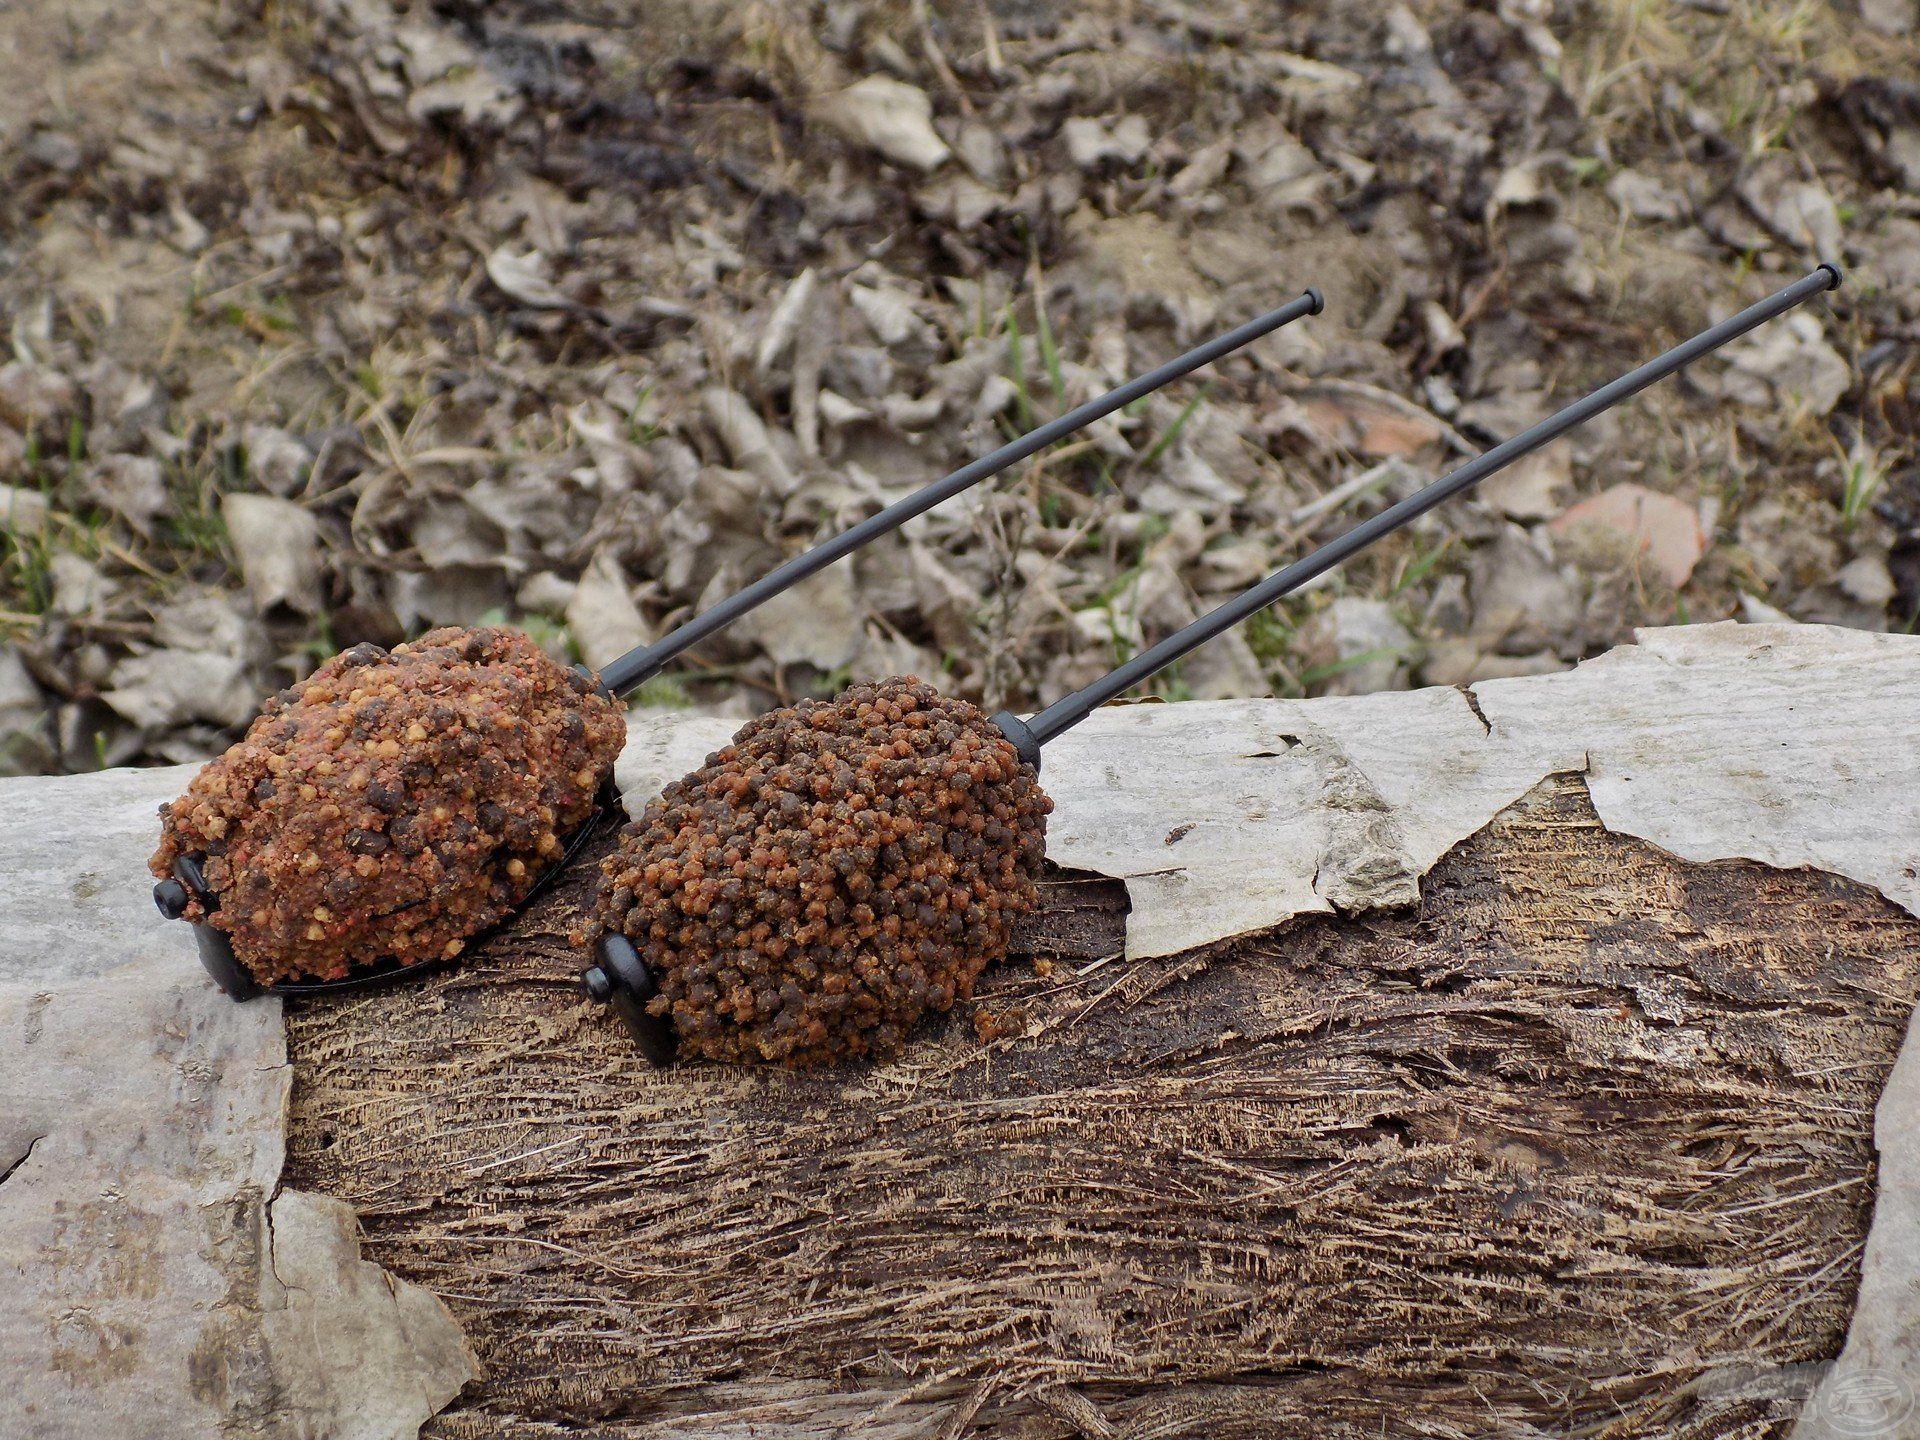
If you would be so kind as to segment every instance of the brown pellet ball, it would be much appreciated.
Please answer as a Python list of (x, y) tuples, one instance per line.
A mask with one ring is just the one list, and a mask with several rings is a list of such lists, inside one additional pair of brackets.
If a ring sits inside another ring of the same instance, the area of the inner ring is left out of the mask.
[(752, 720), (698, 770), (667, 788), (623, 833), (619, 849), (605, 861), (597, 920), (629, 937), (660, 983), (652, 1012), (671, 1015), (682, 1054), (728, 1061), (761, 1060), (804, 1066), (895, 1052), (916, 1022), (967, 997), (984, 966), (1004, 958), (1015, 918), (1035, 905), (1050, 802), (1012, 746), (979, 709), (911, 678), (853, 686), (831, 701), (811, 701)]
[(186, 915), (227, 931), (237, 958), (259, 981), (341, 978), (357, 965), (391, 957), (405, 964), (456, 955), (467, 938), (497, 922), (520, 901), (559, 852), (559, 841), (586, 818), (625, 738), (619, 707), (512, 630), (449, 628), (388, 651), (366, 644), (337, 655), (304, 681), (268, 701), (241, 741), (201, 770), (182, 799), (161, 807), (162, 839), (149, 866), (164, 878), (180, 854), (203, 854), (205, 878), (221, 900), (211, 918), (193, 904)]

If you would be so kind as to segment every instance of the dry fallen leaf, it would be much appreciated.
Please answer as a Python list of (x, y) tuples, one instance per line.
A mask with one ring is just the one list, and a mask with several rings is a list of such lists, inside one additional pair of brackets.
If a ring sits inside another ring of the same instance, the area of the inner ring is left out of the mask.
[(44, 727), (46, 715), (46, 699), (14, 647), (0, 645), (0, 775), (31, 773), (41, 767), (48, 758)]
[(1915, 0), (1861, 0), (1860, 9), (1862, 19), (1869, 28), (1884, 36), (1910, 36), (1920, 29), (1920, 4)]
[(1680, 499), (1625, 482), (1574, 505), (1552, 522), (1549, 528), (1557, 534), (1571, 535), (1582, 530), (1597, 531), (1637, 553), (1644, 553), (1667, 586), (1677, 589), (1685, 584), (1704, 551), (1704, 539), (1695, 509)]
[(1854, 600), (1873, 608), (1882, 609), (1895, 598), (1897, 587), (1886, 560), (1876, 555), (1861, 555), (1841, 568), (1835, 577), (1835, 583), (1840, 590)]
[(1811, 259), (1824, 260), (1838, 258), (1841, 249), (1842, 230), (1836, 205), (1830, 193), (1818, 180), (1786, 180), (1776, 184), (1750, 185), (1746, 190), (1749, 198), (1767, 219), (1772, 228)]
[(291, 497), (304, 485), (314, 456), (307, 446), (284, 429), (268, 425), (250, 425), (243, 428), (241, 438), (249, 475), (263, 488), (277, 495)]
[(627, 576), (611, 550), (597, 552), (565, 606), (565, 618), (579, 652), (590, 668), (598, 671), (624, 653), (654, 639), (653, 632), (635, 602)]
[(1075, 117), (1064, 122), (1061, 132), (1070, 160), (1080, 170), (1093, 170), (1109, 159), (1130, 166), (1143, 157), (1151, 144), (1152, 134), (1143, 115), (1134, 114), (1124, 117), (1110, 126), (1093, 117)]
[(945, 162), (952, 152), (932, 126), (932, 102), (924, 91), (889, 77), (875, 75), (817, 102), (815, 116), (849, 140), (866, 146), (896, 163), (929, 173)]
[(1475, 552), (1470, 565), (1470, 586), (1474, 608), (1472, 637), (1486, 648), (1533, 648), (1571, 631), (1580, 623), (1584, 602), (1574, 578), (1556, 562), (1547, 536), (1511, 524), (1504, 526), (1492, 544)]
[(1321, 382), (1300, 399), (1304, 410), (1328, 442), (1372, 458), (1408, 455), (1450, 434), (1448, 427), (1421, 407), (1390, 392), (1365, 384)]
[(805, 269), (789, 284), (767, 320), (755, 357), (755, 371), (763, 377), (769, 374), (790, 349), (809, 308), (817, 286), (817, 272), (810, 267)]
[(785, 498), (798, 487), (799, 479), (781, 454), (773, 435), (749, 401), (739, 393), (720, 386), (711, 386), (702, 393), (702, 409), (736, 466), (755, 475), (778, 497)]
[(1564, 447), (1550, 447), (1525, 457), (1483, 481), (1476, 489), (1477, 498), (1512, 519), (1526, 521), (1547, 519), (1558, 515), (1563, 508), (1562, 494), (1571, 482), (1571, 465)]
[(1630, 169), (1622, 169), (1609, 180), (1605, 188), (1606, 195), (1627, 214), (1639, 219), (1660, 222), (1676, 222), (1685, 218), (1689, 204), (1683, 194), (1652, 176)]
[(24, 433), (36, 425), (55, 420), (73, 406), (76, 396), (74, 384), (63, 374), (15, 360), (0, 367), (0, 419)]
[(1853, 372), (1846, 359), (1825, 340), (1819, 317), (1797, 311), (1747, 338), (1727, 346), (1723, 353), (1728, 365), (1716, 376), (1709, 373), (1698, 378), (1701, 388), (1751, 406), (1764, 408), (1803, 406), (1817, 416), (1829, 413), (1853, 384)]
[(485, 265), (488, 277), (497, 287), (512, 298), (535, 308), (558, 309), (574, 309), (574, 302), (547, 278), (545, 256), (537, 249), (518, 255), (509, 246), (501, 246), (488, 254)]
[(864, 610), (854, 588), (851, 568), (842, 563), (776, 597), (735, 623), (735, 635), (761, 647), (781, 666), (805, 662), (824, 672), (852, 665), (861, 652), (866, 639)]
[(1389, 602), (1342, 595), (1307, 623), (1302, 635), (1302, 655), (1325, 674), (1324, 691), (1332, 695), (1351, 695), (1406, 688), (1409, 664), (1417, 652), (1416, 641), (1396, 617)]
[(246, 657), (199, 650), (163, 649), (125, 657), (114, 667), (109, 688), (102, 697), (118, 714), (144, 729), (157, 730), (200, 719), (226, 728), (243, 725), (256, 713), (260, 698)]
[(317, 522), (309, 511), (294, 502), (272, 496), (232, 493), (222, 499), (222, 515), (242, 573), (257, 610), (264, 615), (282, 604), (307, 615), (319, 612), (322, 601), (322, 560)]
[(0, 485), (0, 527), (13, 534), (37, 533), (46, 527), (51, 513), (51, 508), (45, 495), (38, 491), (9, 485)]
[(54, 614), (76, 619), (98, 620), (115, 597), (117, 588), (98, 565), (77, 554), (63, 551), (52, 555), (47, 566), (52, 589), (50, 609)]
[(151, 457), (112, 453), (89, 466), (83, 476), (82, 491), (88, 500), (125, 520), (142, 536), (150, 536), (156, 519), (166, 512), (170, 504), (161, 464)]

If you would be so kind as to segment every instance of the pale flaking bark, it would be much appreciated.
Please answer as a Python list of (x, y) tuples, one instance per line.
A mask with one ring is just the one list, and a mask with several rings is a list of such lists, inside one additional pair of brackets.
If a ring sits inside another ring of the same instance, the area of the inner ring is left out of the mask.
[(352, 1210), (332, 1199), (280, 1191), (290, 1073), (279, 1001), (237, 1005), (220, 996), (194, 962), (186, 930), (165, 925), (152, 906), (144, 873), (160, 800), (180, 793), (191, 771), (181, 769), (0, 782), (0, 869), (8, 894), (0, 952), (0, 1277), (0, 1373), (12, 1386), (1, 1431), (30, 1438), (109, 1435), (133, 1440), (190, 1435), (385, 1440), (408, 1437), (478, 1373), (464, 1339), (435, 1296), (359, 1260)]

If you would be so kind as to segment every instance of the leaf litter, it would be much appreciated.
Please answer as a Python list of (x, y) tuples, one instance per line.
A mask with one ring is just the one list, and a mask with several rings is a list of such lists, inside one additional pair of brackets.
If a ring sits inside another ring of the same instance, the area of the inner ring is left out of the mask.
[(825, 534), (1218, 329), (1319, 284), (1329, 309), (927, 516), (704, 647), (656, 698), (739, 715), (883, 670), (912, 670), (989, 709), (1053, 696), (1623, 367), (1828, 257), (1850, 267), (1849, 288), (1593, 426), (1474, 500), (1431, 516), (1153, 684), (1161, 696), (1340, 693), (1560, 670), (1643, 624), (1760, 615), (1905, 630), (1920, 612), (1919, 110), (1910, 84), (1920, 47), (1896, 0), (1851, 11), (1672, 5), (1471, 7), (1457, 0), (1281, 14), (1263, 5), (990, 0), (985, 5), (397, 4), (389, 0), (301, 0), (269, 10), (197, 1), (75, 31), (59, 6), (17, 6), (1, 22), (5, 354), (0, 354), (0, 765), (29, 772), (203, 757), (225, 746), (256, 701), (358, 641), (391, 644), (439, 624), (519, 624), (554, 655), (599, 661), (667, 628)]

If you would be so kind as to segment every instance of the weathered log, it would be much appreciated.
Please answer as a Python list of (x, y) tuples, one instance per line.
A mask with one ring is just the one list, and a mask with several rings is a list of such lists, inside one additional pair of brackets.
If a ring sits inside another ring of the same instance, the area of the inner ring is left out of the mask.
[(1307, 917), (1253, 938), (1135, 963), (1117, 961), (1121, 896), (1111, 882), (1061, 875), (1022, 958), (991, 975), (978, 1006), (1017, 1036), (985, 1044), (958, 1014), (890, 1066), (801, 1074), (696, 1065), (651, 1072), (569, 985), (577, 959), (562, 940), (583, 895), (565, 885), (510, 935), (420, 988), (289, 1010), (289, 1051), (296, 1069), (288, 1179), (355, 1204), (372, 1258), (443, 1295), (473, 1340), (488, 1377), (428, 1427), (434, 1435), (780, 1435), (1316, 1435), (1782, 1433), (1803, 1394), (1792, 1367), (1833, 1358), (1846, 1331), (1872, 1199), (1871, 1116), (1920, 986), (1920, 922), (1861, 885), (1815, 871), (1687, 862), (1599, 825), (1579, 776), (1541, 784), (1427, 874), (1418, 906), (1348, 918)]
[[(1920, 1035), (1898, 1041), (1920, 979), (1920, 640), (1796, 627), (1667, 630), (1561, 677), (1340, 701), (1269, 701), (1105, 711), (1048, 752), (1056, 875), (1018, 956), (894, 1063), (801, 1075), (697, 1066), (652, 1072), (573, 986), (585, 870), (463, 966), (346, 1003), (233, 1006), (199, 975), (183, 936), (155, 915), (140, 872), (158, 801), (185, 782), (168, 772), (0, 783), (0, 878), (0, 1372), (15, 1384), (5, 1434), (407, 1436), (475, 1374), (449, 1303), (489, 1368), (430, 1429), (441, 1435), (1683, 1434), (1837, 1437), (1911, 1432), (1920, 1368)], [(632, 803), (714, 743), (713, 722), (639, 717), (623, 769)], [(425, 1289), (358, 1261), (346, 1198), (360, 1206), (370, 1257)]]

